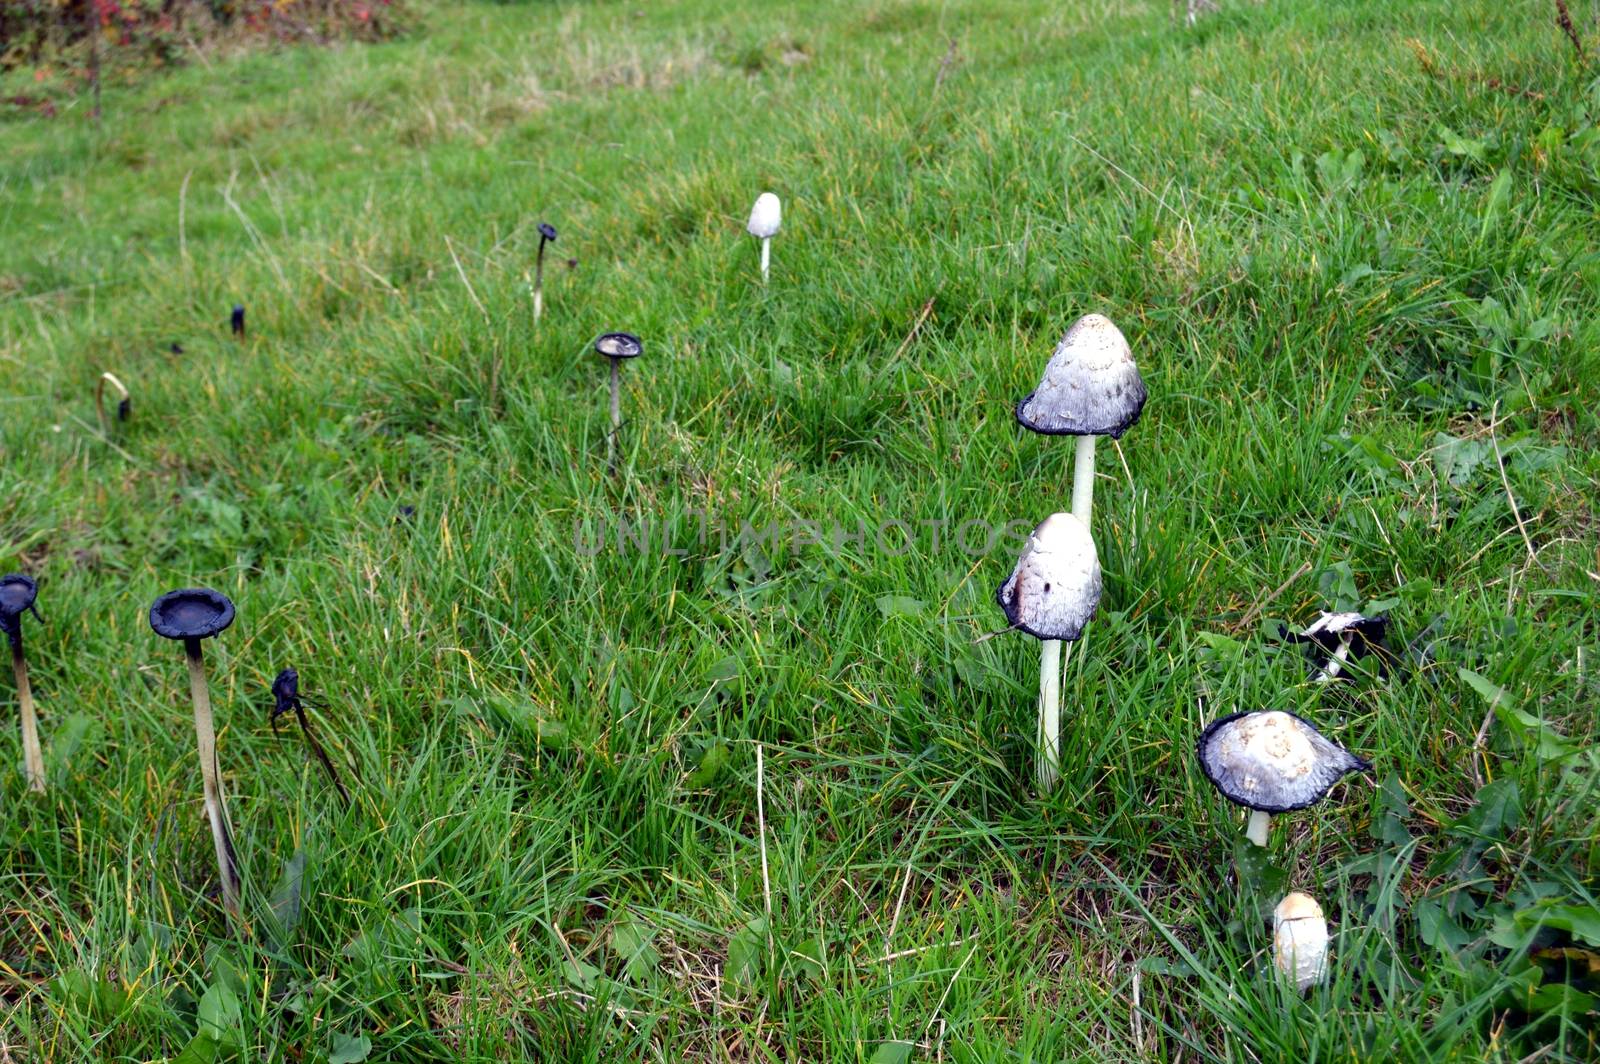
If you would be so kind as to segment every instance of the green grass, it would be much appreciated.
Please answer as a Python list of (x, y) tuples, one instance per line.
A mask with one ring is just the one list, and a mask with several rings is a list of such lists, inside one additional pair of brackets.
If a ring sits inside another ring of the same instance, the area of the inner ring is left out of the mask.
[[(45, 624), (27, 628), (52, 789), (28, 795), (15, 724), (0, 729), (0, 1036), (24, 1060), (319, 1060), (370, 1039), (372, 1060), (901, 1060), (1035, 1060), (1592, 1060), (1595, 1000), (1600, 579), (1600, 86), (1576, 65), (1543, 0), (1241, 0), (1189, 31), (1162, 5), (990, 1), (740, 4), (676, 0), (658, 4), (438, 4), (408, 41), (219, 58), (109, 92), (98, 129), (80, 106), (0, 125), (0, 567), (36, 574)], [(1106, 598), (1066, 677), (1063, 787), (1044, 799), (1030, 792), (1037, 646), (999, 628), (991, 592), (1015, 562), (1015, 540), (972, 552), (949, 540), (963, 521), (1035, 523), (1067, 503), (1071, 444), (1022, 433), (1011, 417), (1067, 323), (1097, 309), (1128, 333), (1152, 395), (1142, 422), (1103, 458), (1095, 516)], [(1297, 709), (1377, 767), (1313, 811), (1274, 822), (1273, 868), (1234, 867), (1240, 821), (1193, 765), (1192, 739), (1213, 716), (1267, 706)], [(144, 611), (160, 591), (198, 583), (233, 596), (240, 619), (208, 647), (229, 805), (247, 876), (247, 927), (231, 927), (217, 903), (180, 651), (149, 632)], [(1386, 600), (1408, 660), (1391, 676), (1322, 689), (1273, 633), (1339, 601)], [(1255, 916), (1284, 883), (1321, 898), (1337, 935), (1334, 983), (1300, 1002), (1264, 971), (1271, 933)], [(329, 707), (314, 718), (356, 793), (347, 813), (297, 735), (269, 729), (267, 683), (288, 664)], [(701, 512), (728, 524), (907, 522), (912, 542), (696, 544)], [(647, 354), (625, 368), (624, 477), (605, 475), (605, 370), (586, 345), (614, 327), (642, 334)], [(673, 526), (684, 555), (581, 549), (573, 531), (615, 514)], [(765, 188), (786, 202), (766, 290), (742, 220)], [(542, 217), (561, 229), (538, 332), (524, 284)], [(91, 392), (108, 368), (131, 386), (134, 418), (101, 435)], [(232, 302), (249, 305), (249, 340), (227, 337)], [(1494, 686), (1506, 696), (1474, 754)]]

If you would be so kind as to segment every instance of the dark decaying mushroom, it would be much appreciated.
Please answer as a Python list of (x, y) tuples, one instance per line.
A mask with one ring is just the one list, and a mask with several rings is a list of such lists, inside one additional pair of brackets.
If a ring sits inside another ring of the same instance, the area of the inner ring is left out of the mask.
[(172, 591), (159, 597), (149, 609), (149, 623), (160, 637), (183, 642), (188, 666), (206, 810), (212, 833), (225, 905), (230, 913), (238, 915), (240, 888), (237, 857), (222, 796), (217, 760), (214, 724), (200, 642), (229, 628), (235, 617), (235, 607), (225, 595), (205, 587)]
[(9, 642), (18, 697), (25, 775), (30, 790), (41, 793), (46, 789), (45, 774), (35, 706), (24, 653), (22, 614), (31, 612), (39, 619), (36, 605), (37, 585), (30, 577), (18, 572), (0, 577), (0, 631), (4, 632)]
[(609, 385), (609, 410), (612, 429), (608, 439), (607, 451), (609, 471), (614, 475), (617, 469), (615, 454), (621, 422), (620, 405), (620, 366), (623, 361), (639, 357), (642, 353), (642, 342), (638, 336), (624, 332), (608, 332), (598, 337), (594, 345), (595, 351), (603, 357), (607, 358), (610, 366)]
[(270, 688), (275, 702), (268, 721), (276, 734), (278, 716), (292, 712), (296, 715), (305, 738), (326, 771), (341, 797), (346, 808), (351, 804), (350, 796), (342, 783), (332, 762), (313, 734), (305, 710), (306, 705), (325, 710), (324, 705), (300, 693), (298, 671), (291, 667), (282, 670), (275, 678)]
[(540, 237), (536, 255), (535, 272), (533, 285), (534, 317), (535, 325), (541, 320), (543, 301), (542, 290), (543, 268), (547, 244), (557, 241), (557, 229), (548, 223), (541, 221), (537, 227)]
[(1302, 632), (1294, 632), (1280, 625), (1280, 635), (1289, 643), (1307, 645), (1319, 670), (1316, 682), (1329, 682), (1338, 676), (1347, 660), (1361, 660), (1371, 656), (1377, 664), (1380, 674), (1385, 670), (1390, 654), (1385, 641), (1390, 622), (1386, 615), (1367, 616), (1357, 612), (1324, 612)]

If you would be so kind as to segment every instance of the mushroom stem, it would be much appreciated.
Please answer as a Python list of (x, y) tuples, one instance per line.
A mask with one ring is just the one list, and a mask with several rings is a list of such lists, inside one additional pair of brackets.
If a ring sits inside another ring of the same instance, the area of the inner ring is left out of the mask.
[(217, 767), (214, 725), (200, 640), (194, 637), (184, 640), (195, 720), (198, 751), (201, 764), (205, 805), (212, 833), (221, 880), (225, 907), (233, 915), (238, 916), (240, 889), (236, 855), (223, 804)]
[(1263, 847), (1267, 845), (1271, 814), (1258, 810), (1251, 810), (1246, 827), (1246, 838), (1256, 846)]
[(617, 470), (616, 457), (617, 437), (620, 430), (621, 419), (620, 408), (620, 360), (613, 357), (610, 361), (610, 408), (611, 431), (608, 436), (607, 455), (608, 469), (613, 476)]
[(1337, 678), (1349, 654), (1351, 646), (1348, 636), (1343, 636), (1339, 645), (1330, 657), (1328, 662), (1319, 673), (1315, 682), (1320, 683), (1327, 683)]
[(35, 708), (21, 638), (12, 640), (12, 659), (20, 709), (25, 775), (30, 790), (39, 793), (46, 791), (45, 773)]
[(1052, 790), (1059, 778), (1060, 750), (1060, 701), (1062, 640), (1042, 640), (1041, 647), (1039, 717), (1036, 756), (1036, 781), (1041, 793)]
[(542, 317), (542, 287), (543, 265), (547, 240), (541, 235), (540, 242), (536, 258), (534, 284), (533, 288), (534, 320), (536, 326)]
[(768, 280), (770, 261), (770, 249), (771, 237), (763, 237), (761, 240), (761, 268), (762, 282), (765, 286)]
[(1075, 450), (1075, 470), (1071, 509), (1072, 514), (1087, 527), (1091, 527), (1090, 522), (1092, 507), (1095, 467), (1096, 435), (1084, 435), (1076, 437)]
[(103, 372), (96, 385), (95, 398), (98, 419), (103, 433), (108, 431), (109, 427), (104, 408), (104, 392), (107, 384), (111, 385), (119, 395), (119, 410), (124, 409), (130, 397), (127, 389), (117, 377), (109, 372)]

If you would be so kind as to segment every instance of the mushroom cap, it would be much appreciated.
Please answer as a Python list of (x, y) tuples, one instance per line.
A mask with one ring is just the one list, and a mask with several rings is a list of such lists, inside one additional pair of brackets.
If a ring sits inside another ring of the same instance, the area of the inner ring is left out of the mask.
[(1283, 635), (1293, 643), (1314, 643), (1328, 651), (1336, 650), (1341, 642), (1348, 641), (1358, 656), (1363, 656), (1369, 645), (1381, 642), (1386, 634), (1389, 621), (1387, 615), (1366, 616), (1358, 612), (1332, 612), (1322, 611), (1317, 619), (1299, 633), (1285, 631)]
[(1298, 989), (1303, 991), (1324, 981), (1326, 975), (1329, 938), (1327, 924), (1321, 907), (1314, 899), (1304, 893), (1292, 892), (1281, 901), (1274, 912), (1274, 965), (1281, 973), (1294, 979)]
[(537, 227), (542, 239), (548, 241), (555, 241), (557, 238), (557, 230), (553, 226), (546, 222), (541, 221)]
[(624, 332), (609, 332), (598, 337), (594, 345), (596, 352), (605, 357), (613, 359), (629, 359), (638, 357), (642, 352), (642, 342), (638, 336)]
[(1346, 774), (1370, 769), (1371, 765), (1322, 735), (1316, 728), (1299, 716), (1285, 711), (1234, 713), (1212, 722), (1202, 732), (1195, 748), (1199, 763), (1208, 780), (1230, 801), (1250, 809), (1275, 814), (1306, 808), (1322, 800), (1334, 784)]
[(21, 573), (14, 573), (0, 576), (0, 618), (15, 618), (32, 606), (37, 596), (37, 585), (33, 579)]
[(1102, 592), (1102, 577), (1096, 549), (1090, 530), (1071, 513), (1055, 513), (1034, 529), (1011, 575), (997, 588), (996, 599), (1011, 626), (1041, 640), (1076, 640), (1096, 610)]
[(287, 701), (291, 701), (298, 696), (298, 674), (296, 669), (291, 666), (280, 671), (274, 679), (271, 686), (271, 692), (276, 702), (281, 705)]
[(208, 588), (193, 588), (171, 591), (161, 596), (151, 605), (149, 619), (152, 629), (162, 637), (175, 640), (203, 639), (211, 637), (228, 628), (235, 618), (235, 606), (225, 595)]
[(770, 238), (778, 232), (781, 224), (781, 203), (778, 197), (770, 192), (763, 192), (755, 202), (747, 226), (748, 233), (759, 238)]
[(1106, 316), (1089, 313), (1069, 327), (1048, 362), (1039, 386), (1016, 405), (1016, 419), (1028, 430), (1049, 435), (1104, 435), (1117, 438), (1138, 421), (1148, 395), (1125, 336)]

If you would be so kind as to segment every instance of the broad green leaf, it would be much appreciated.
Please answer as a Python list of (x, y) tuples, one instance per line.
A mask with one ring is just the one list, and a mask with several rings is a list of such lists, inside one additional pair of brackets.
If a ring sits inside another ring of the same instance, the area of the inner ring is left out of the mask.
[(655, 930), (635, 916), (630, 914), (612, 929), (612, 948), (622, 961), (625, 976), (634, 983), (642, 982), (649, 978), (659, 963), (659, 953), (652, 944), (655, 936)]
[(911, 1058), (914, 1044), (906, 1042), (885, 1042), (879, 1046), (868, 1060), (868, 1064), (906, 1064)]
[(728, 742), (719, 740), (705, 750), (694, 770), (686, 777), (684, 785), (688, 790), (701, 790), (712, 786), (721, 778), (731, 759), (732, 752)]
[(750, 989), (762, 970), (765, 951), (767, 930), (765, 918), (759, 917), (748, 922), (745, 927), (731, 937), (724, 972), (724, 979), (740, 989)]
[(231, 988), (224, 983), (216, 982), (209, 987), (201, 998), (197, 1012), (199, 1033), (213, 1040), (220, 1048), (238, 1050), (242, 1044), (241, 1029), (242, 1015), (240, 1000)]
[(826, 947), (823, 939), (819, 934), (798, 944), (789, 951), (789, 959), (796, 972), (814, 982), (820, 983), (824, 979), (826, 970)]
[(327, 1064), (361, 1064), (368, 1059), (373, 1045), (365, 1034), (353, 1036), (336, 1032), (330, 1036), (330, 1051)]

